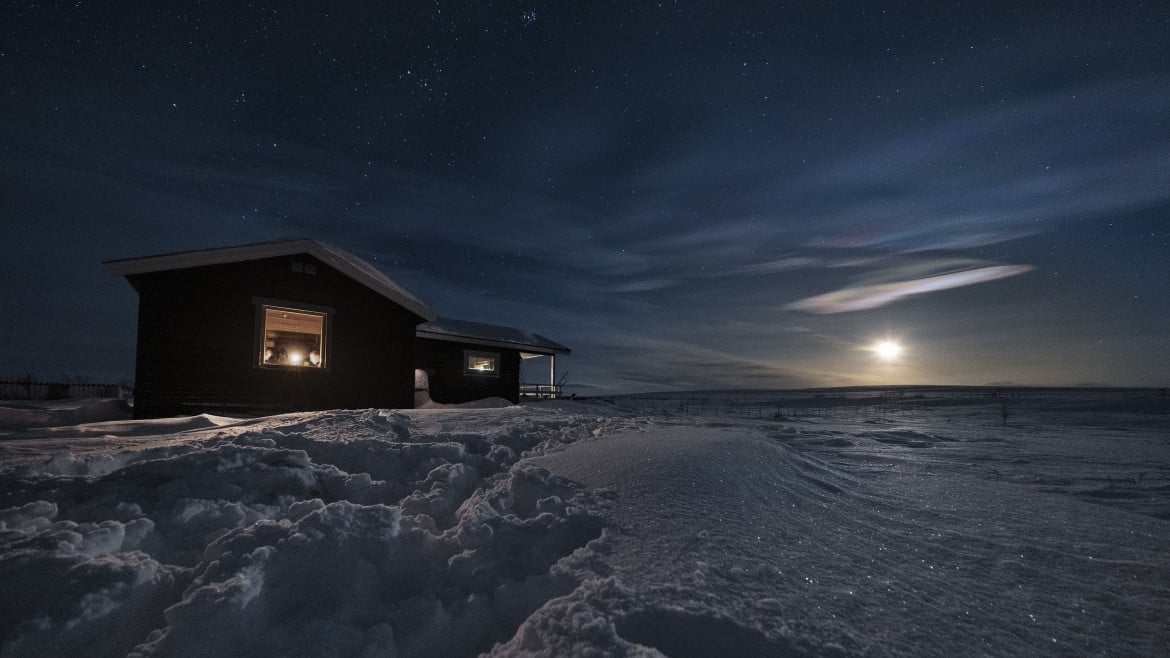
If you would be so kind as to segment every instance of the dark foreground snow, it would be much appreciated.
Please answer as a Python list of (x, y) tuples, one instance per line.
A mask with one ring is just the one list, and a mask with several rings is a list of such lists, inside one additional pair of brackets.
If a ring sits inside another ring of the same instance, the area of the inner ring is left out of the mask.
[(1170, 418), (1158, 400), (1102, 407), (1084, 399), (1077, 404), (1050, 400), (1014, 408), (1006, 428), (996, 406), (961, 402), (914, 411), (841, 408), (817, 417), (720, 416), (714, 404), (701, 413), (625, 410), (602, 404), (565, 403), (493, 409), (321, 412), (242, 421), (208, 416), (147, 422), (123, 421), (15, 434), (0, 442), (0, 655), (467, 656), (481, 653), (540, 656), (889, 655), (1159, 655), (1170, 649)]

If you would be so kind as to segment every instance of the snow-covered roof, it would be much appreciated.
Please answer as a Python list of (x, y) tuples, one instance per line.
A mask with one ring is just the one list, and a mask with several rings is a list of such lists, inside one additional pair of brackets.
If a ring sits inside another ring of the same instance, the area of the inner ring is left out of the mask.
[(470, 343), (487, 346), (519, 349), (526, 352), (541, 354), (570, 353), (570, 348), (542, 336), (511, 327), (445, 318), (438, 318), (420, 325), (416, 328), (416, 335), (421, 338)]
[(309, 239), (289, 239), (229, 247), (190, 251), (135, 258), (108, 261), (104, 263), (114, 275), (123, 276), (240, 262), (300, 254), (307, 254), (327, 264), (357, 282), (429, 321), (436, 319), (436, 314), (421, 301), (405, 290), (372, 265), (351, 253), (335, 246)]

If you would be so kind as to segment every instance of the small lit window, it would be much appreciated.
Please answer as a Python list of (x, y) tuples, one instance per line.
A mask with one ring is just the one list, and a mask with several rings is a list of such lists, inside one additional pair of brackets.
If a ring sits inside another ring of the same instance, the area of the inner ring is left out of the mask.
[(325, 368), (327, 363), (329, 313), (325, 310), (316, 310), (261, 303), (258, 308), (259, 350), (259, 365), (304, 368)]
[(466, 350), (464, 353), (465, 367), (465, 373), (471, 375), (481, 375), (498, 376), (499, 355), (495, 353), (482, 352)]

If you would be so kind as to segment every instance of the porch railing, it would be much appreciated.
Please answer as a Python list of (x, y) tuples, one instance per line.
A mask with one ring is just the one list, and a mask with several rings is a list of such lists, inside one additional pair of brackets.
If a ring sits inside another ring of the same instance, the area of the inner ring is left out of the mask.
[(561, 397), (562, 386), (559, 384), (520, 384), (520, 397), (525, 398), (548, 399), (556, 399)]

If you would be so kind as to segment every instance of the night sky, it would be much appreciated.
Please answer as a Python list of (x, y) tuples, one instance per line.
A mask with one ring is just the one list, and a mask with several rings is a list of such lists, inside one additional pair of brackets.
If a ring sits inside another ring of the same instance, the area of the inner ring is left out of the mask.
[[(573, 356), (559, 364), (580, 392), (887, 384), (1170, 385), (1170, 4), (1162, 2), (764, 3), (588, 2), (17, 2), (0, 7), (0, 259), (3, 263), (0, 375), (128, 381), (133, 375), (137, 294), (100, 265), (104, 260), (292, 237), (316, 238), (356, 252), (445, 316), (523, 327), (573, 347)], [(882, 338), (901, 342), (903, 354), (887, 362), (867, 348)]]

